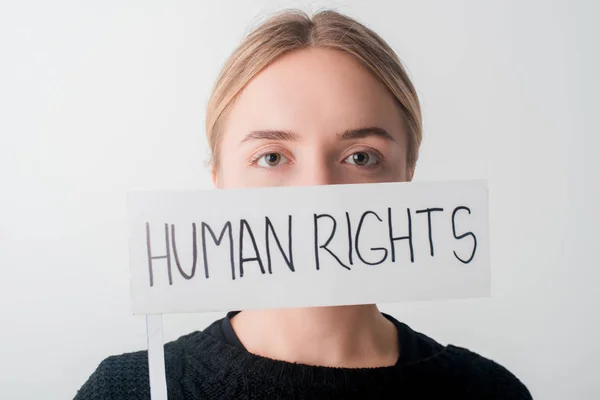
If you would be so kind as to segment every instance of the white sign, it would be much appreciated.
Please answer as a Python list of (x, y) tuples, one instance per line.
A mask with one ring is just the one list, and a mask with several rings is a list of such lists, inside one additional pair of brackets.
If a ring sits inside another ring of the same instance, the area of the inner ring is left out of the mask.
[(269, 308), (362, 304), (453, 298), (490, 296), (490, 276), (488, 230), (488, 193), (485, 181), (434, 183), (391, 183), (214, 190), (201, 191), (135, 192), (129, 194), (131, 290), (134, 314), (153, 314)]

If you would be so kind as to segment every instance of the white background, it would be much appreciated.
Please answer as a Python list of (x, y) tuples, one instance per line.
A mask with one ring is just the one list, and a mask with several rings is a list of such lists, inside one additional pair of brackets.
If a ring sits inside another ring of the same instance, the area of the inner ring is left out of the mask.
[[(222, 63), (257, 16), (288, 6), (300, 6), (307, 10), (329, 5), (360, 19), (387, 39), (405, 62), (424, 103), (425, 137), (415, 180), (486, 179), (490, 180), (493, 299), (385, 305), (381, 308), (441, 342), (465, 346), (505, 365), (525, 382), (537, 399), (600, 399), (597, 364), (600, 354), (600, 264), (598, 256), (600, 190), (598, 157), (600, 125), (596, 116), (600, 86), (598, 3), (591, 1), (354, 1), (350, 2), (210, 1), (57, 1), (1, 2), (0, 19), (0, 399), (70, 399), (105, 356), (145, 348), (144, 318), (130, 316), (129, 281), (125, 195), (128, 189), (194, 189), (211, 187), (210, 177), (204, 165), (208, 153), (204, 136), (204, 111), (211, 86)], [(166, 340), (203, 327), (223, 314), (165, 316)]]

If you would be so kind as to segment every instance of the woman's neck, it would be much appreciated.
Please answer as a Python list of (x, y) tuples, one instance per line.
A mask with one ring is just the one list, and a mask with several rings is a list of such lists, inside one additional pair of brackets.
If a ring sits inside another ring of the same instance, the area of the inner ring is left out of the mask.
[(232, 327), (242, 343), (249, 352), (261, 356), (284, 361), (312, 365), (352, 368), (360, 368), (390, 366), (395, 364), (399, 355), (399, 348), (397, 330), (393, 323), (383, 316), (375, 305), (346, 306), (261, 310), (247, 310), (241, 312), (232, 318)]

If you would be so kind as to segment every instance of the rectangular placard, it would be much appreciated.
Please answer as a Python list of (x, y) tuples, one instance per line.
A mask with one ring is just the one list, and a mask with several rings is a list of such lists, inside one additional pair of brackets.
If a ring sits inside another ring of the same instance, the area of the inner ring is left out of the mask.
[(156, 314), (250, 309), (362, 304), (489, 296), (490, 286), (488, 192), (485, 180), (431, 183), (389, 183), (187, 191), (131, 192), (129, 196), (131, 294), (134, 314)]

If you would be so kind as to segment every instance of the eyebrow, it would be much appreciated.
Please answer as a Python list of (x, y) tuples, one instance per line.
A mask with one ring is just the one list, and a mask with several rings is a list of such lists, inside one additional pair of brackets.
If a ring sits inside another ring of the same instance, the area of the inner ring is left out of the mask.
[(280, 130), (256, 130), (258, 131), (253, 131), (248, 134), (244, 138), (241, 142), (242, 143), (255, 140), (264, 140), (287, 141), (299, 141), (300, 137), (298, 134), (290, 131)]
[[(281, 130), (258, 130), (249, 132), (240, 143), (256, 140), (292, 141), (300, 141), (300, 135), (291, 131)], [(391, 141), (395, 141), (394, 137), (384, 128), (374, 126), (372, 127), (365, 127), (353, 129), (349, 129), (339, 134), (338, 137), (342, 140), (350, 140), (363, 139), (369, 137), (379, 137)]]
[(391, 141), (395, 141), (394, 137), (386, 130), (382, 128), (373, 126), (374, 127), (366, 127), (355, 129), (350, 129), (346, 131), (339, 135), (342, 140), (346, 140), (361, 139), (369, 137), (379, 137)]

